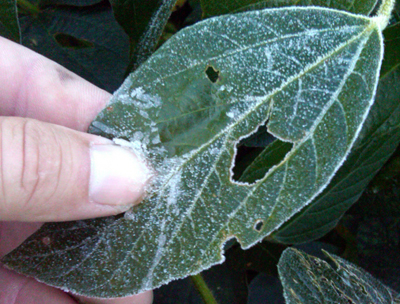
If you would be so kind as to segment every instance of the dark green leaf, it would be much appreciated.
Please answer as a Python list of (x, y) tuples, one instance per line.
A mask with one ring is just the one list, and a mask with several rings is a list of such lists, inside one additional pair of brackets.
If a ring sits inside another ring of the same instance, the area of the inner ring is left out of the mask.
[(285, 302), (282, 294), (283, 292), (282, 286), (278, 278), (261, 273), (254, 278), (251, 282), (249, 286), (249, 295), (248, 299), (247, 304), (259, 304), (263, 303), (274, 304), (284, 304)]
[(279, 164), (293, 147), (293, 144), (289, 142), (284, 142), (279, 140), (275, 140), (275, 141), (268, 145), (263, 151), (246, 169), (241, 176), (239, 180), (242, 182), (254, 183), (255, 181), (260, 179), (274, 166)]
[(279, 272), (283, 287), (285, 299), (287, 304), (301, 304), (305, 303), (310, 304), (324, 303), (347, 304), (352, 303), (359, 304), (363, 303), (386, 304), (394, 303), (391, 290), (362, 269), (336, 256), (325, 253), (331, 261), (331, 265), (324, 261), (304, 253), (296, 249), (288, 248), (282, 255), (278, 265)]
[(400, 27), (396, 25), (388, 28), (384, 31), (384, 35), (389, 37), (386, 41), (386, 51), (382, 69), (386, 73), (379, 83), (376, 100), (366, 121), (360, 136), (347, 160), (326, 189), (308, 206), (280, 228), (272, 237), (276, 241), (287, 243), (297, 243), (306, 242), (321, 237), (335, 227), (342, 215), (355, 203), (371, 180), (395, 150), (400, 141), (400, 80), (399, 57), (392, 55), (399, 52)]
[[(244, 271), (239, 271), (230, 267), (230, 263), (223, 263), (201, 273), (202, 277), (207, 286), (212, 293), (218, 304), (241, 304), (246, 302), (247, 296), (246, 276)], [(185, 279), (174, 281), (158, 289), (154, 290), (154, 304), (175, 304), (179, 303), (186, 304), (205, 304), (201, 296), (190, 277)]]
[(221, 15), (244, 10), (253, 10), (267, 8), (291, 6), (295, 5), (298, 6), (312, 6), (312, 5), (337, 9), (359, 14), (369, 15), (374, 8), (378, 0), (355, 0), (351, 1), (345, 0), (333, 0), (335, 1), (327, 0), (201, 0), (204, 17), (208, 17)]
[[(364, 216), (358, 221), (357, 238), (357, 250), (358, 264), (375, 276), (388, 286), (400, 291), (400, 278), (398, 274), (400, 271), (400, 253), (398, 244), (400, 243), (400, 215), (393, 216), (389, 213), (382, 217), (374, 216)], [(387, 201), (381, 201), (382, 205)], [(397, 199), (397, 204), (400, 202)]]
[(258, 272), (262, 272), (271, 275), (277, 275), (277, 264), (282, 253), (287, 246), (280, 244), (268, 242), (264, 241), (246, 250), (241, 249), (240, 246), (235, 246), (226, 252), (227, 260), (224, 264), (228, 264), (232, 268), (238, 271), (243, 271), (250, 270)]
[[(129, 77), (93, 123), (90, 131), (110, 137), (120, 137), (115, 141), (145, 155), (157, 171), (147, 197), (143, 203), (97, 229), (93, 221), (48, 225), (3, 260), (7, 265), (46, 282), (81, 294), (105, 297), (123, 296), (154, 288), (175, 279), (199, 272), (223, 261), (222, 248), (227, 239), (236, 238), (245, 249), (259, 242), (305, 206), (327, 185), (346, 157), (357, 137), (373, 101), (382, 54), (381, 24), (384, 18), (371, 18), (328, 9), (312, 7), (266, 10), (212, 18), (182, 30), (163, 45), (157, 52)], [(230, 176), (237, 145), (240, 139), (254, 133), (260, 124), (267, 121), (268, 131), (276, 137), (293, 143), (293, 148), (281, 163), (275, 166), (261, 179), (252, 185), (234, 182)], [(213, 83), (205, 72), (210, 65), (219, 72), (219, 80)], [(88, 225), (93, 228), (90, 235), (80, 229)]]
[[(399, 70), (400, 66), (400, 22), (389, 27), (384, 31), (385, 43), (385, 55), (381, 70), (381, 78), (383, 78), (394, 72)], [(399, 81), (400, 83), (400, 78)]]
[(2, 0), (0, 3), (0, 35), (4, 37), (14, 41), (20, 43), (20, 27), (18, 19), (18, 13), (16, 0)]
[(40, 2), (41, 6), (46, 5), (60, 5), (77, 6), (81, 7), (85, 6), (89, 6), (97, 4), (105, 0), (40, 0)]
[(369, 185), (367, 189), (360, 198), (344, 216), (339, 225), (343, 226), (353, 235), (354, 241), (354, 252), (353, 256), (357, 259), (357, 264), (369, 272), (388, 286), (396, 290), (400, 290), (400, 276), (397, 275), (400, 271), (400, 253), (398, 245), (400, 242), (400, 197), (399, 193), (400, 185), (400, 151), (399, 147), (395, 153)]
[(84, 8), (62, 7), (43, 10), (36, 16), (26, 16), (21, 18), (21, 22), (23, 37), (23, 44), (37, 52), (55, 61), (89, 81), (110, 92), (115, 91), (122, 82), (124, 70), (128, 64), (129, 49), (128, 38), (123, 31), (115, 21), (110, 7), (100, 5), (96, 7)]
[(171, 11), (177, 0), (110, 0), (113, 7), (114, 14), (116, 19), (130, 37), (132, 54), (128, 70), (129, 73), (134, 70), (142, 64), (154, 51), (165, 26), (171, 13)]

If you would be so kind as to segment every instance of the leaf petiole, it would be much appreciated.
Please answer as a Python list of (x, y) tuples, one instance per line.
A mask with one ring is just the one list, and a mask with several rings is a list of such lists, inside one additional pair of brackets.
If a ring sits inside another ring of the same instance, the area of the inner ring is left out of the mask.
[(201, 273), (198, 274), (190, 277), (196, 289), (200, 294), (205, 304), (218, 304), (207, 284), (204, 280), (201, 274)]
[(395, 0), (383, 0), (383, 1), (378, 11), (377, 16), (378, 23), (382, 31), (383, 30), (387, 27), (391, 14), (394, 8), (395, 2)]

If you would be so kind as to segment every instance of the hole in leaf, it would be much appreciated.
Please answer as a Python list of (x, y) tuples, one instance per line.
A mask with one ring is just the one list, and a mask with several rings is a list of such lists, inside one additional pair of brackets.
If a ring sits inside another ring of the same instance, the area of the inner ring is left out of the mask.
[(261, 231), (264, 224), (263, 220), (257, 220), (254, 226), (254, 231), (255, 229), (258, 233), (259, 232)]
[(208, 65), (205, 72), (208, 78), (212, 83), (216, 83), (217, 82), (219, 78), (219, 74), (220, 72), (213, 67)]
[(271, 134), (267, 132), (267, 128), (265, 124), (256, 129), (258, 130), (249, 136), (239, 141), (236, 145), (237, 152), (234, 160), (233, 173), (233, 180), (240, 182), (243, 182), (251, 184), (264, 177), (267, 172), (274, 166), (280, 163), (285, 158), (287, 154), (292, 148), (293, 144), (288, 142), (284, 142), (278, 139)]
[(77, 38), (71, 35), (63, 33), (57, 33), (53, 35), (53, 36), (58, 44), (64, 47), (78, 49), (94, 47), (94, 44), (86, 40)]

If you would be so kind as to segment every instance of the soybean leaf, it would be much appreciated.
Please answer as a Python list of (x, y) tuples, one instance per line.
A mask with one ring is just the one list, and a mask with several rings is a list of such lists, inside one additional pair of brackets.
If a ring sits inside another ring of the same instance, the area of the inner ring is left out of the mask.
[(17, 0), (3, 0), (0, 4), (0, 35), (4, 37), (14, 41), (20, 43), (20, 28), (18, 19)]
[(267, 8), (291, 6), (295, 5), (298, 6), (310, 6), (312, 5), (337, 9), (343, 10), (359, 14), (369, 15), (374, 8), (378, 0), (333, 0), (335, 1), (327, 0), (233, 0), (201, 0), (201, 3), (204, 17), (208, 17), (221, 15), (244, 10), (250, 10)]
[(104, 0), (41, 0), (40, 2), (41, 6), (46, 5), (60, 5), (77, 6), (81, 7), (85, 6), (89, 6), (97, 4), (103, 1)]
[(279, 262), (278, 267), (279, 272), (284, 291), (284, 296), (287, 304), (298, 303), (336, 303), (340, 304), (355, 303), (388, 303), (394, 303), (392, 291), (376, 279), (362, 269), (337, 256), (329, 254), (325, 251), (324, 252), (331, 261), (331, 265), (324, 261), (304, 253), (296, 249), (289, 248), (284, 251)]
[(128, 73), (134, 70), (144, 62), (154, 51), (160, 37), (171, 13), (171, 11), (177, 0), (149, 0), (145, 1), (141, 0), (110, 0), (112, 5), (115, 17), (118, 22), (129, 36), (131, 45), (131, 56), (130, 63), (127, 70)]
[(249, 285), (249, 294), (247, 304), (258, 304), (262, 303), (275, 304), (283, 304), (285, 303), (282, 292), (282, 285), (277, 277), (266, 275), (268, 274), (261, 273), (254, 278)]
[(400, 209), (399, 198), (400, 176), (400, 151), (399, 148), (369, 185), (360, 198), (345, 215), (343, 219), (339, 224), (349, 231), (355, 240), (357, 264), (366, 270), (386, 285), (396, 290), (400, 290), (400, 277), (397, 275), (400, 270), (400, 253), (398, 249), (398, 245), (400, 241)]
[(23, 44), (35, 51), (55, 61), (89, 81), (110, 92), (114, 92), (123, 82), (123, 73), (129, 61), (129, 42), (124, 32), (115, 21), (110, 7), (101, 4), (94, 7), (79, 8), (75, 7), (61, 7), (45, 9), (35, 16), (25, 16), (21, 18), (21, 24), (23, 36)]
[(335, 227), (341, 217), (357, 200), (378, 171), (394, 152), (400, 141), (400, 63), (398, 54), (400, 45), (400, 24), (389, 27), (384, 31), (386, 52), (381, 71), (382, 76), (378, 87), (376, 100), (364, 125), (359, 137), (346, 161), (326, 189), (308, 206), (302, 211), (297, 214), (271, 236), (273, 240), (284, 243), (297, 243), (306, 242), (321, 237)]
[[(380, 29), (385, 17), (370, 18), (329, 9), (296, 7), (249, 12), (212, 18), (182, 30), (169, 40), (128, 78), (89, 128), (92, 133), (119, 138), (116, 142), (130, 147), (146, 156), (156, 172), (148, 196), (141, 205), (133, 208), (122, 217), (66, 223), (48, 224), (3, 260), (8, 267), (35, 277), (39, 280), (81, 294), (104, 297), (123, 296), (154, 288), (175, 279), (199, 272), (224, 261), (222, 246), (228, 239), (235, 238), (247, 249), (269, 235), (313, 200), (328, 184), (352, 148), (372, 104), (377, 84), (383, 46)], [(280, 139), (294, 144), (292, 150), (262, 178), (253, 184), (240, 183), (232, 179), (233, 160), (239, 139), (254, 132), (267, 121), (267, 131)]]

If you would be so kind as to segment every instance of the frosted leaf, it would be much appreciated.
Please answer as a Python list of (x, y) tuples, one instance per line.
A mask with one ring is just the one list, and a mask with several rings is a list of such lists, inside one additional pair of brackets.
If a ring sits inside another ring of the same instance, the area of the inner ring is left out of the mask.
[(279, 274), (283, 286), (285, 299), (287, 304), (310, 303), (336, 303), (340, 304), (355, 303), (367, 303), (386, 304), (395, 303), (393, 296), (397, 294), (362, 269), (339, 257), (324, 252), (330, 261), (330, 265), (325, 261), (292, 248), (288, 248), (283, 252), (278, 265)]
[[(134, 73), (130, 75), (91, 127), (91, 132), (134, 142), (133, 148), (141, 150), (156, 171), (146, 199), (122, 217), (84, 222), (93, 229), (89, 231), (79, 230), (76, 223), (51, 224), (45, 227), (3, 260), (8, 266), (50, 284), (89, 296), (106, 297), (124, 296), (155, 288), (172, 280), (195, 274), (224, 260), (222, 246), (228, 239), (236, 238), (243, 248), (248, 248), (272, 233), (311, 201), (325, 188), (345, 159), (358, 135), (374, 99), (383, 50), (380, 28), (381, 20), (333, 10), (312, 7), (263, 10), (209, 19), (183, 30), (169, 40)], [(267, 123), (268, 132), (293, 146), (286, 156), (253, 184), (232, 180), (232, 168), (237, 142), (255, 131), (262, 123)], [(58, 241), (47, 247), (36, 240), (51, 235)], [(210, 66), (218, 74), (212, 80), (206, 72)]]

